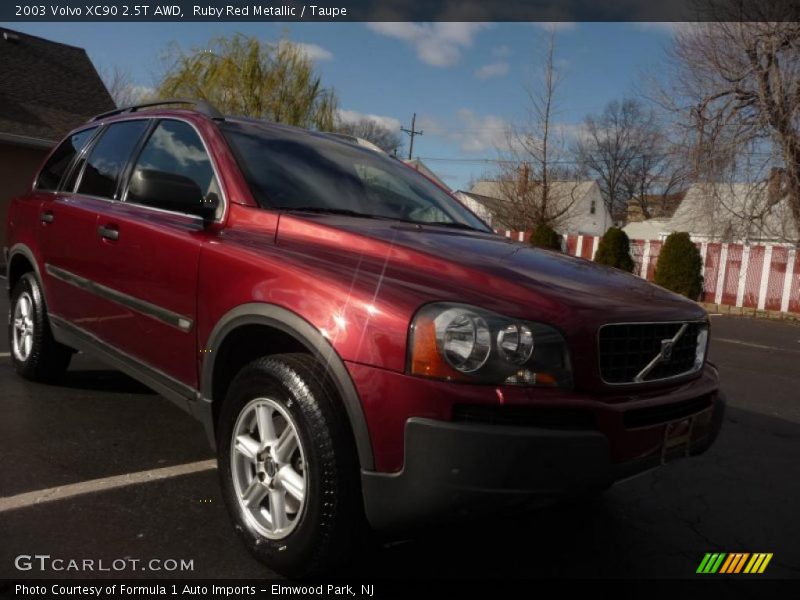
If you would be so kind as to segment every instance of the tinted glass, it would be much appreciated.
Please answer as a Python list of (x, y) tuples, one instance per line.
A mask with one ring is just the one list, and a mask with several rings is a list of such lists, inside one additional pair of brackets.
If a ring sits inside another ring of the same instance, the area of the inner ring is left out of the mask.
[(126, 201), (145, 204), (169, 210), (192, 211), (191, 203), (198, 204), (212, 192), (219, 197), (219, 191), (210, 159), (197, 132), (186, 122), (166, 120), (159, 123), (145, 145), (135, 165), (129, 186)]
[(148, 124), (147, 120), (137, 120), (111, 124), (101, 135), (101, 137), (91, 150), (87, 159), (78, 189), (78, 193), (108, 198), (114, 198), (120, 176), (126, 165), (138, 141)]
[(61, 145), (56, 149), (43, 168), (39, 175), (36, 187), (41, 190), (56, 190), (61, 179), (75, 156), (81, 151), (92, 135), (96, 128), (90, 128), (73, 134), (63, 141)]
[(234, 151), (256, 198), (263, 207), (292, 210), (308, 210), (320, 212), (348, 212), (363, 216), (410, 221), (420, 223), (454, 225), (489, 231), (485, 224), (443, 190), (422, 175), (382, 153), (321, 134), (244, 122), (225, 122), (223, 131)]

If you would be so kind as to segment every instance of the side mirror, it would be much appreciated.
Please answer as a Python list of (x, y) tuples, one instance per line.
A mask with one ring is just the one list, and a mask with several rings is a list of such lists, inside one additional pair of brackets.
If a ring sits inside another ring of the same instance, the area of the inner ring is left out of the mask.
[(215, 192), (209, 192), (202, 200), (197, 214), (205, 221), (208, 222), (214, 221), (217, 216), (217, 212), (220, 205), (220, 200), (218, 196)]
[(201, 216), (206, 222), (214, 219), (220, 203), (218, 196), (212, 192), (204, 197), (201, 189), (193, 179), (178, 174), (150, 169), (137, 169), (132, 175), (128, 189), (128, 200), (134, 202), (156, 207)]

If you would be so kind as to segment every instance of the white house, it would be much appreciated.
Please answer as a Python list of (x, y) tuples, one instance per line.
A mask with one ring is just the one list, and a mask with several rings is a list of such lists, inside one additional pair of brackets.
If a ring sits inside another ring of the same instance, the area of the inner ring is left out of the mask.
[[(550, 184), (551, 198), (560, 199), (566, 209), (565, 214), (556, 228), (563, 234), (575, 234), (601, 236), (613, 225), (612, 218), (603, 201), (599, 187), (595, 181), (555, 181)], [(501, 182), (494, 180), (484, 180), (476, 182), (469, 191), (457, 191), (456, 196), (484, 220), (497, 229), (511, 229), (510, 224), (503, 223), (498, 217), (498, 208), (504, 204)]]
[(679, 231), (688, 232), (695, 241), (720, 241), (794, 243), (798, 241), (797, 228), (787, 198), (780, 188), (767, 181), (754, 183), (695, 183), (688, 189), (683, 200), (670, 219), (652, 219), (627, 224), (624, 230), (631, 239), (662, 239), (672, 232)]
[(458, 190), (453, 193), (461, 202), (487, 224), (493, 226), (493, 208), (498, 201), (496, 199)]

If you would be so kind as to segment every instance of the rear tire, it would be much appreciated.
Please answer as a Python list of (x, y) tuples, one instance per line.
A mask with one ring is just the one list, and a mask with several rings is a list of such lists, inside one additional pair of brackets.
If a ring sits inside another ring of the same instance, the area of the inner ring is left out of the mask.
[(288, 576), (306, 576), (328, 572), (347, 563), (360, 543), (365, 529), (357, 457), (348, 421), (323, 365), (311, 356), (303, 354), (282, 354), (258, 359), (243, 368), (233, 380), (221, 411), (218, 427), (218, 464), (224, 498), (236, 530), (251, 553), (270, 568)]
[(25, 273), (15, 285), (11, 298), (9, 326), (9, 336), (12, 363), (16, 372), (25, 379), (40, 382), (48, 382), (56, 380), (62, 376), (68, 367), (73, 353), (72, 349), (57, 342), (53, 337), (48, 318), (41, 286), (33, 273)]

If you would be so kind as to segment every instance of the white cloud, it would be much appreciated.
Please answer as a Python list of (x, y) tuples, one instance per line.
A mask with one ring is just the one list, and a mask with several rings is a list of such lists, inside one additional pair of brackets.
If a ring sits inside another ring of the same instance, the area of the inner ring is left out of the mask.
[(493, 115), (479, 115), (471, 110), (463, 108), (457, 111), (456, 116), (459, 122), (458, 128), (446, 136), (459, 145), (461, 150), (467, 153), (482, 153), (491, 152), (508, 147), (508, 135), (509, 125), (503, 118)]
[(416, 128), (422, 130), (429, 135), (434, 135), (443, 136), (446, 130), (444, 126), (435, 118), (425, 115), (418, 115), (416, 121)]
[(339, 119), (344, 122), (349, 123), (357, 122), (363, 119), (369, 119), (393, 131), (398, 131), (401, 126), (401, 122), (397, 119), (393, 117), (364, 113), (353, 110), (338, 109), (338, 115)]
[(484, 65), (475, 71), (475, 76), (479, 79), (487, 79), (495, 77), (501, 77), (507, 75), (509, 71), (509, 64), (504, 61), (500, 61)]
[(415, 49), (419, 59), (426, 64), (437, 67), (448, 67), (457, 64), (460, 60), (464, 49), (472, 45), (475, 34), (480, 30), (490, 26), (486, 23), (467, 23), (447, 22), (425, 23), (397, 22), (375, 22), (366, 25), (377, 33), (404, 41)]
[(129, 93), (134, 100), (134, 102), (140, 102), (147, 98), (151, 98), (155, 96), (156, 91), (152, 86), (139, 85), (133, 84), (127, 88)]
[(285, 42), (295, 47), (304, 55), (309, 59), (316, 62), (327, 61), (332, 60), (334, 55), (328, 50), (316, 44), (310, 43), (290, 42)]

